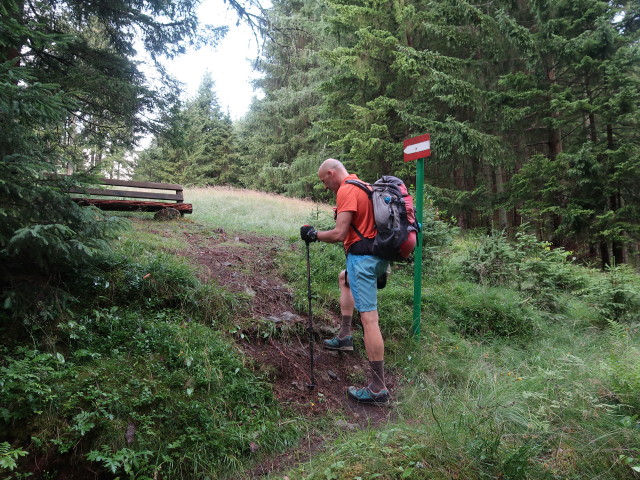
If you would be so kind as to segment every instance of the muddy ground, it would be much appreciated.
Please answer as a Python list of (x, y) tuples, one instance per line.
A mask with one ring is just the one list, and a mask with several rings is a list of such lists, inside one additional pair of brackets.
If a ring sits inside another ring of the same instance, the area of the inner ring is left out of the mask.
[[(314, 332), (313, 353), (314, 358), (313, 383), (311, 378), (309, 337), (307, 333), (308, 317), (304, 312), (296, 312), (293, 303), (293, 291), (284, 278), (278, 275), (273, 259), (280, 248), (288, 248), (281, 238), (249, 234), (231, 235), (220, 229), (211, 236), (203, 236), (185, 231), (184, 236), (190, 246), (184, 253), (196, 264), (202, 267), (202, 274), (232, 292), (243, 293), (251, 298), (251, 318), (266, 319), (275, 327), (304, 333), (279, 339), (279, 335), (253, 335), (250, 325), (238, 339), (238, 347), (263, 370), (268, 372), (275, 395), (280, 403), (303, 417), (334, 416), (337, 428), (354, 429), (375, 425), (388, 421), (393, 415), (393, 408), (357, 404), (346, 397), (346, 389), (357, 379), (368, 378), (368, 363), (363, 345), (357, 345), (354, 353), (327, 351), (322, 348), (322, 338), (330, 338), (332, 329), (336, 330), (339, 323), (339, 311), (335, 312), (332, 326), (314, 319)], [(249, 475), (253, 478), (258, 478), (298, 460), (303, 459), (322, 447), (323, 437), (309, 438), (295, 450), (261, 462)], [(397, 380), (387, 373), (387, 386), (393, 391)], [(303, 255), (302, 244), (299, 252)]]

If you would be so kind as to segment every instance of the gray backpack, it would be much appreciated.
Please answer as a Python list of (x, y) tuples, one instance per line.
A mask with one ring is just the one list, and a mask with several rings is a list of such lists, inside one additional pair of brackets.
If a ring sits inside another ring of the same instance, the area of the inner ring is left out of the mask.
[(372, 185), (356, 180), (347, 180), (346, 183), (353, 184), (364, 190), (372, 201), (375, 220), (376, 236), (372, 239), (365, 238), (352, 223), (351, 226), (361, 239), (350, 247), (349, 253), (360, 255), (375, 255), (388, 260), (396, 261), (406, 259), (409, 254), (404, 255), (400, 253), (404, 243), (408, 241), (409, 232), (419, 230), (419, 226), (416, 222), (412, 199), (403, 181), (393, 176), (383, 176)]

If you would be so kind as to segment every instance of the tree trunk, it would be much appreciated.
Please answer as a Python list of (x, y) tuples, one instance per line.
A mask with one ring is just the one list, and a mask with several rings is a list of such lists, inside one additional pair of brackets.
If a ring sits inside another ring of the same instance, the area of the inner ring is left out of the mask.
[[(612, 241), (612, 249), (613, 257), (615, 265), (618, 265), (626, 263), (624, 242), (618, 238), (614, 238)], [(622, 200), (619, 193), (616, 193), (610, 196), (610, 207), (614, 212), (618, 210), (622, 207), (621, 202)]]
[[(493, 168), (488, 162), (481, 160), (481, 172), (482, 178), (487, 188), (487, 193), (489, 197), (493, 197), (495, 192), (495, 182)], [(484, 216), (487, 218), (488, 225), (485, 225), (489, 234), (495, 229), (495, 214), (490, 208)]]
[[(0, 48), (0, 63), (12, 63), (14, 67), (20, 67), (20, 55), (21, 45), (8, 45), (3, 48)], [(18, 22), (22, 23), (22, 15), (24, 11), (24, 1), (15, 1), (16, 9), (13, 13), (13, 16), (17, 18)], [(11, 155), (13, 153), (8, 145), (3, 142), (0, 142), (0, 161), (4, 159), (7, 155)], [(18, 84), (17, 80), (12, 83), (16, 86)]]
[[(456, 167), (454, 171), (454, 184), (458, 190), (462, 191), (465, 189), (464, 168), (462, 167)], [(464, 230), (468, 229), (468, 220), (466, 211), (461, 210), (458, 215), (458, 227)]]
[[(495, 181), (496, 193), (500, 198), (504, 193), (504, 183), (503, 170), (502, 166), (498, 166), (495, 172)], [(498, 224), (500, 229), (504, 230), (508, 228), (508, 222), (506, 210), (501, 206), (498, 210)]]
[(605, 269), (611, 266), (611, 262), (608, 243), (606, 241), (602, 241), (599, 246), (600, 250), (600, 254), (601, 260), (602, 265), (601, 266), (602, 270), (607, 270)]
[[(549, 128), (548, 142), (549, 154), (549, 158), (553, 161), (556, 159), (558, 154), (562, 152), (562, 136), (560, 128), (556, 126)], [(556, 76), (555, 69), (551, 68), (546, 74), (551, 85), (556, 85)], [(550, 112), (550, 115), (553, 120), (557, 120), (560, 116), (560, 112), (556, 110)]]
[[(562, 142), (562, 136), (561, 129), (557, 126), (552, 126), (548, 132), (548, 145), (550, 161), (554, 162), (563, 149)], [(556, 212), (551, 214), (552, 229), (550, 241), (557, 246), (561, 243), (556, 236), (556, 232), (561, 224), (562, 219)], [(548, 79), (551, 85), (556, 85), (556, 76), (555, 69), (551, 68), (547, 73)], [(554, 120), (560, 119), (560, 112), (556, 110), (550, 111), (550, 117)], [(560, 204), (560, 199), (557, 200)]]
[[(618, 265), (626, 263), (624, 243), (618, 238), (612, 239), (612, 249), (615, 265)], [(622, 199), (620, 193), (618, 191), (610, 197), (610, 208), (615, 212), (621, 208)], [(613, 137), (613, 129), (612, 124), (607, 124), (607, 145), (609, 150), (613, 150), (615, 147)], [(620, 235), (624, 235), (623, 231)]]

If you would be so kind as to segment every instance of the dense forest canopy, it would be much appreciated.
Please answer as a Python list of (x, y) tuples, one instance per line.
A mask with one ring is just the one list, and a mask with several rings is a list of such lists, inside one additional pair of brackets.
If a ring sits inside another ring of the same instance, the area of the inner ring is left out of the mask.
[[(216, 176), (194, 175), (190, 183), (227, 183), (317, 199), (327, 198), (315, 178), (318, 162), (330, 155), (339, 158), (368, 181), (392, 172), (413, 182), (413, 167), (402, 162), (401, 140), (422, 133), (431, 133), (433, 150), (425, 175), (429, 197), (440, 210), (454, 216), (461, 227), (512, 231), (524, 224), (541, 239), (577, 252), (581, 256), (600, 259), (603, 265), (624, 263), (637, 252), (640, 172), (638, 118), (640, 95), (639, 4), (596, 0), (566, 1), (510, 1), (477, 4), (469, 1), (408, 2), (348, 1), (291, 2), (275, 1), (265, 16), (270, 28), (258, 66), (264, 77), (255, 83), (266, 94), (235, 127), (235, 148), (226, 161), (219, 157), (191, 161), (194, 166), (206, 162), (227, 164), (236, 174), (223, 174), (224, 168), (210, 169)], [(157, 172), (169, 171), (177, 165), (171, 154), (163, 156), (167, 167)], [(217, 141), (207, 134), (215, 145), (228, 143), (226, 133)], [(145, 152), (138, 166), (143, 169), (149, 157)]]

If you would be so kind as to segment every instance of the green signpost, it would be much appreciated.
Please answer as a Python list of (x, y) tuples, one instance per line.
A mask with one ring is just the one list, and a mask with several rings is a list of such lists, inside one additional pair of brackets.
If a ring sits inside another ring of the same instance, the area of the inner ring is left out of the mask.
[[(430, 135), (426, 134), (405, 140), (403, 143), (404, 150), (404, 161), (411, 161), (416, 160), (416, 220), (421, 226), (423, 222), (424, 186), (424, 157), (428, 157), (431, 153), (430, 146)], [(422, 258), (423, 238), (422, 229), (417, 235), (414, 264), (414, 284), (413, 317), (412, 330), (415, 337), (420, 336), (421, 322), (422, 273)]]

